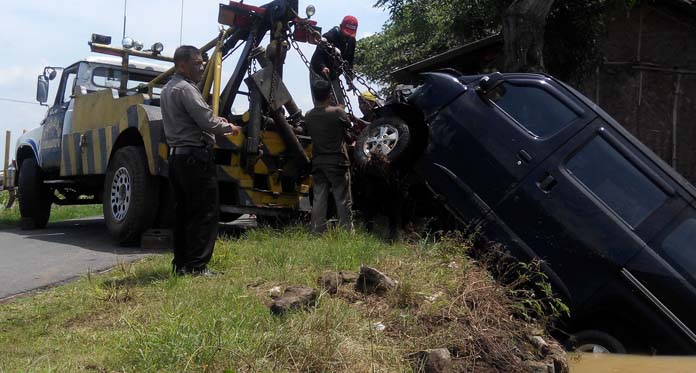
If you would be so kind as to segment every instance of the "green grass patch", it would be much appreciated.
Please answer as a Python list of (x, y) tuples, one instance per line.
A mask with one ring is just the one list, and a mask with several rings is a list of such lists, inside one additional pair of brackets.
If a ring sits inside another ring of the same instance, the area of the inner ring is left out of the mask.
[[(53, 205), (51, 211), (50, 222), (53, 222), (102, 215), (102, 205), (96, 205), (61, 206), (58, 205)], [(7, 228), (18, 227), (20, 223), (19, 203), (15, 200), (14, 204), (11, 209), (6, 209), (5, 206), (9, 195), (9, 191), (0, 191), (0, 229)]]
[[(423, 349), (445, 347), (454, 353), (456, 371), (486, 366), (506, 371), (533, 355), (522, 341), (531, 326), (512, 317), (513, 308), (504, 288), (497, 286), (486, 272), (464, 256), (445, 255), (438, 245), (430, 242), (388, 244), (367, 233), (330, 232), (323, 236), (313, 236), (301, 227), (281, 231), (253, 229), (239, 238), (225, 238), (218, 241), (211, 266), (224, 274), (215, 278), (175, 277), (170, 274), (171, 255), (151, 257), (135, 264), (124, 264), (103, 275), (85, 277), (78, 281), (0, 305), (0, 371), (215, 371), (234, 372), (257, 371), (408, 371), (413, 369), (407, 354)], [(282, 316), (271, 316), (269, 290), (277, 286), (302, 285), (317, 287), (317, 278), (325, 271), (357, 271), (361, 263), (377, 267), (399, 281), (399, 287), (382, 297), (357, 293), (352, 286), (342, 286), (334, 296), (322, 291), (316, 310), (292, 312)], [(375, 329), (377, 323), (384, 325), (384, 330)]]

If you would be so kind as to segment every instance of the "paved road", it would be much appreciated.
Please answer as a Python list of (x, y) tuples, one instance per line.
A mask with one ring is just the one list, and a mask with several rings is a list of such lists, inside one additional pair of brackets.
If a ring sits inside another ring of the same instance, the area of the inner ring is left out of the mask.
[[(105, 226), (102, 217), (50, 223), (46, 229), (27, 231), (16, 229), (0, 230), (0, 300), (22, 293), (69, 280), (84, 275), (90, 271), (97, 272), (110, 268), (121, 262), (131, 262), (149, 255), (157, 254), (157, 251), (121, 247), (114, 243)], [(238, 234), (241, 229), (256, 224), (248, 219), (240, 219), (229, 225), (221, 225), (221, 232), (229, 236)]]
[(114, 266), (121, 262), (131, 262), (152, 253), (138, 248), (125, 248), (117, 246), (111, 239), (102, 218), (96, 218), (50, 223), (46, 229), (27, 231), (16, 229), (0, 230), (0, 299), (74, 278), (90, 271), (95, 272), (104, 270)]

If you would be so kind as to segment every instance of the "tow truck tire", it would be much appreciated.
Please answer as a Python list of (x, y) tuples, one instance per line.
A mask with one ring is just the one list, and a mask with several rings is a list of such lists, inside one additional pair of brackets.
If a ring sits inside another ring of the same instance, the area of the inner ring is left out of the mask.
[(43, 184), (43, 178), (42, 171), (35, 158), (31, 157), (24, 160), (20, 168), (18, 186), (18, 195), (22, 229), (40, 229), (45, 227), (49, 219), (52, 201), (51, 189)]
[(413, 152), (414, 145), (411, 130), (406, 122), (402, 119), (396, 116), (386, 116), (378, 119), (369, 124), (361, 133), (357, 139), (354, 151), (354, 161), (360, 165), (367, 164), (372, 157), (376, 155), (380, 155), (384, 157), (393, 165), (399, 165), (407, 163)]
[(153, 226), (157, 212), (158, 196), (158, 179), (149, 173), (145, 151), (142, 147), (132, 146), (127, 146), (117, 150), (109, 164), (104, 182), (103, 195), (103, 210), (105, 222), (110, 233), (121, 245), (135, 245), (139, 244), (142, 233)]

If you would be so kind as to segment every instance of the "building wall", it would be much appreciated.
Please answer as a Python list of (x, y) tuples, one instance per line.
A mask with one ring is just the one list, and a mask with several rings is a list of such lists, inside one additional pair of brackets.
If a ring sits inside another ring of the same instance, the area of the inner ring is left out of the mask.
[(606, 62), (596, 72), (594, 77), (586, 81), (581, 90), (596, 102), (664, 160), (694, 184), (696, 184), (696, 115), (696, 13), (680, 11), (669, 6), (663, 2), (642, 1), (641, 5), (629, 12), (617, 13), (608, 25), (608, 33), (604, 48)]

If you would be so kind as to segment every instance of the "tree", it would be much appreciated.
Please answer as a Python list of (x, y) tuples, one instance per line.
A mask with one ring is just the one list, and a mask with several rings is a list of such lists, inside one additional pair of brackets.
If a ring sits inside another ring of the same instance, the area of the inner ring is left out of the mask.
[(390, 18), (379, 34), (359, 40), (356, 58), (356, 69), (372, 80), (387, 86), (395, 84), (388, 73), (457, 46), (473, 42), (485, 37), (502, 33), (505, 39), (504, 58), (498, 68), (503, 71), (548, 71), (561, 79), (573, 82), (578, 81), (601, 61), (601, 41), (605, 32), (605, 20), (614, 8), (632, 6), (638, 0), (409, 0), (378, 0), (375, 5), (389, 10)]
[(502, 23), (502, 31), (504, 42), (504, 70), (510, 72), (539, 72), (544, 71), (543, 55), (544, 35), (547, 18), (554, 0), (515, 0), (504, 12)]
[(382, 84), (390, 84), (388, 73), (399, 68), (455, 47), (500, 32), (500, 11), (497, 6), (498, 0), (488, 1), (470, 0), (381, 0), (375, 5), (390, 9), (390, 18), (380, 33), (359, 41), (356, 58), (357, 69), (372, 80)]

